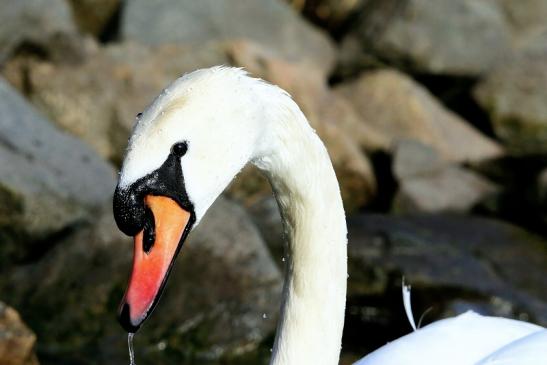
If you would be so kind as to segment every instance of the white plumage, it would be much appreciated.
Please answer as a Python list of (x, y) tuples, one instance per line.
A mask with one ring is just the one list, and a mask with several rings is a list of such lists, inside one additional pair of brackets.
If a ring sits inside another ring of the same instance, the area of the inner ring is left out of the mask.
[[(161, 165), (173, 144), (180, 141), (188, 141), (188, 152), (181, 160), (188, 196), (194, 205), (198, 222), (212, 203), (245, 164), (251, 162), (265, 173), (272, 185), (281, 212), (288, 241), (287, 271), (280, 318), (271, 363), (275, 365), (338, 364), (344, 317), (347, 273), (347, 245), (345, 217), (337, 180), (325, 147), (309, 125), (304, 115), (287, 93), (277, 87), (250, 77), (240, 69), (220, 67), (195, 71), (176, 80), (145, 110), (135, 126), (120, 175), (120, 186), (128, 185)], [(439, 321), (392, 342), (359, 361), (358, 365), (535, 365), (546, 364), (547, 336), (544, 329), (535, 325), (507, 319), (486, 317), (470, 312), (456, 317)]]

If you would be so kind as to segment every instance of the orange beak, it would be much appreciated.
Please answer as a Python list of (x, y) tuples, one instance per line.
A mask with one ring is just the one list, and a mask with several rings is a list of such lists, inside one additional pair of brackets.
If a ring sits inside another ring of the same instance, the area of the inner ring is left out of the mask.
[(182, 245), (191, 216), (189, 212), (183, 209), (173, 199), (163, 196), (146, 195), (145, 204), (151, 214), (145, 226), (134, 238), (134, 256), (132, 272), (127, 290), (120, 306), (119, 321), (128, 332), (136, 332), (142, 323), (153, 310), (158, 301), (176, 256)]

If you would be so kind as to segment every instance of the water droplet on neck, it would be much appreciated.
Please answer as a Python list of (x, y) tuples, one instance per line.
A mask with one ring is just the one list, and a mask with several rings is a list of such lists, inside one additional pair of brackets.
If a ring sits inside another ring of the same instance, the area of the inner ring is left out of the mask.
[(128, 347), (129, 351), (130, 365), (136, 365), (135, 363), (134, 356), (133, 341), (134, 333), (128, 333)]
[(265, 313), (263, 313), (262, 316), (263, 319), (267, 319), (267, 314)]
[(285, 262), (286, 258), (285, 260), (285, 257), (282, 257), (282, 262)]

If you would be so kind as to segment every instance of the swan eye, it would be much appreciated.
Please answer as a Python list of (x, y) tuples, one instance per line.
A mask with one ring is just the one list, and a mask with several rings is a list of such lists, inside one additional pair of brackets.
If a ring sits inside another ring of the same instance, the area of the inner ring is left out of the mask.
[(147, 255), (153, 247), (155, 240), (155, 224), (154, 217), (152, 211), (148, 208), (146, 208), (145, 215), (145, 220), (143, 230), (143, 250)]
[(188, 146), (186, 141), (182, 142), (175, 143), (172, 147), (172, 153), (179, 157), (182, 157), (187, 152)]

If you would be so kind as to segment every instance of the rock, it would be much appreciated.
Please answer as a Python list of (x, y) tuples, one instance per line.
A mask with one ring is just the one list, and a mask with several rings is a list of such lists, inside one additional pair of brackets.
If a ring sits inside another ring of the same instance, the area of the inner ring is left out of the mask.
[(36, 336), (22, 321), (18, 313), (12, 308), (5, 305), (4, 303), (0, 302), (0, 363), (4, 365), (39, 365), (34, 351), (34, 347), (36, 340)]
[(64, 0), (23, 0), (19, 1), (1, 0), (0, 5), (2, 11), (0, 14), (0, 64), (3, 64), (10, 56), (13, 51), (24, 43), (42, 45), (46, 44), (59, 35), (70, 35), (76, 33), (76, 28), (72, 20), (70, 9)]
[(336, 35), (341, 32), (342, 32), (347, 23), (351, 21), (353, 17), (357, 15), (358, 10), (362, 9), (366, 1), (362, 0), (315, 0), (302, 2), (298, 0), (290, 0), (290, 2), (295, 9), (303, 13), (308, 18), (319, 24), (323, 27), (329, 30), (330, 33)]
[(234, 39), (248, 39), (263, 46), (276, 54), (292, 61), (305, 62), (326, 70), (330, 69), (334, 60), (334, 50), (332, 44), (322, 33), (303, 21), (289, 5), (279, 0), (242, 0), (238, 1), (218, 0), (197, 1), (189, 0), (172, 0), (168, 1), (158, 0), (129, 0), (124, 8), (121, 25), (123, 39), (155, 44), (160, 43), (182, 43), (199, 45), (212, 41), (224, 41)]
[(504, 12), (496, 1), (452, 0), (441, 0), (433, 2), (421, 0), (392, 0), (388, 1), (372, 1), (364, 10), (355, 35), (360, 39), (365, 51), (371, 49), (382, 58), (399, 65), (405, 65), (418, 72), (459, 76), (476, 76), (487, 70), (510, 51), (512, 39), (511, 26), (507, 23)]
[[(545, 289), (545, 278), (547, 267), (547, 243), (544, 238), (532, 235), (515, 226), (490, 219), (460, 216), (436, 215), (392, 216), (369, 214), (348, 218), (348, 243), (349, 269), (347, 317), (345, 331), (352, 333), (364, 333), (365, 328), (374, 329), (373, 335), (368, 338), (359, 337), (359, 342), (371, 341), (370, 345), (379, 346), (397, 336), (411, 331), (402, 309), (401, 279), (412, 285), (412, 296), (413, 310), (417, 318), (428, 309), (423, 325), (446, 316), (451, 316), (472, 308), (488, 315), (498, 315), (531, 321), (545, 326), (547, 322), (547, 293)], [(350, 348), (350, 339), (343, 347)]]
[(59, 131), (40, 115), (2, 79), (0, 79), (0, 234), (2, 241), (0, 252), (0, 261), (19, 259), (42, 252), (47, 246), (47, 238), (64, 230), (85, 219), (89, 219), (94, 210), (109, 198), (115, 186), (113, 169), (78, 140)]
[[(477, 161), (499, 157), (503, 151), (497, 143), (482, 135), (458, 116), (443, 107), (428, 91), (406, 76), (394, 70), (385, 69), (366, 73), (354, 82), (346, 83), (338, 87), (336, 92), (345, 97), (350, 101), (369, 131), (363, 140), (368, 150), (374, 151), (378, 150), (391, 151), (396, 141), (403, 139), (410, 139), (418, 141), (435, 149), (443, 159), (454, 162)], [(461, 147), (465, 142), (465, 148)]]
[(434, 173), (445, 168), (449, 165), (446, 161), (442, 160), (438, 153), (431, 147), (414, 140), (401, 140), (396, 142), (394, 149), (393, 169), (393, 173), (398, 181), (402, 181), (407, 178), (410, 178), (421, 175)]
[[(135, 337), (137, 362), (144, 364), (163, 364), (184, 361), (215, 360), (222, 356), (241, 356), (255, 350), (259, 343), (274, 331), (280, 303), (281, 277), (261, 237), (245, 212), (232, 202), (220, 198), (212, 207), (182, 249), (163, 296), (155, 312)], [(61, 362), (80, 363), (91, 360), (98, 363), (124, 363), (127, 359), (126, 335), (115, 319), (115, 312), (126, 288), (133, 253), (131, 240), (120, 233), (114, 223), (109, 203), (101, 213), (96, 215), (96, 221), (63, 239), (36, 264), (17, 267), (11, 273), (0, 278), (0, 292), (10, 292), (10, 304), (17, 305), (40, 339), (40, 354), (52, 364)]]
[(496, 2), (506, 16), (507, 20), (511, 26), (514, 34), (514, 37), (521, 40), (545, 30), (547, 27), (545, 20), (547, 16), (547, 3), (543, 0), (524, 0), (517, 2), (509, 0), (497, 0)]
[(393, 210), (397, 212), (427, 212), (431, 213), (438, 212), (457, 212), (461, 213), (470, 211), (480, 203), (495, 195), (499, 189), (492, 183), (478, 175), (470, 171), (456, 167), (449, 167), (440, 171), (431, 174), (421, 175), (404, 180), (400, 184), (399, 190), (395, 198)]
[(20, 65), (13, 65), (19, 72), (11, 70), (11, 78), (16, 85), (18, 78), (26, 80), (26, 85), (20, 84), (20, 88), (25, 88), (28, 98), (46, 115), (64, 129), (81, 138), (92, 146), (103, 157), (117, 163), (121, 162), (125, 146), (136, 114), (144, 109), (167, 84), (182, 74), (201, 67), (206, 67), (227, 62), (222, 46), (218, 44), (202, 45), (198, 48), (194, 47), (171, 45), (151, 47), (130, 43), (118, 44), (100, 48), (91, 40), (87, 41), (85, 62), (72, 65), (60, 65), (54, 62), (44, 61), (27, 61)]
[(72, 8), (74, 17), (79, 29), (98, 37), (102, 36), (107, 27), (113, 20), (121, 5), (121, 0), (68, 0)]
[[(291, 92), (327, 145), (342, 185), (342, 192), (350, 210), (355, 209), (370, 200), (375, 194), (375, 180), (369, 161), (361, 152), (353, 137), (360, 124), (357, 116), (348, 102), (332, 94), (326, 84), (325, 72), (303, 64), (287, 62), (274, 56), (257, 45), (240, 41), (193, 46), (170, 45), (154, 46), (144, 46), (133, 43), (127, 43), (99, 48), (89, 39), (86, 48), (86, 62), (74, 65), (61, 65), (47, 61), (27, 61), (19, 64), (15, 61), (7, 68), (11, 81), (27, 93), (29, 99), (41, 110), (62, 127), (89, 143), (104, 157), (115, 163), (121, 162), (127, 138), (134, 122), (133, 116), (141, 110), (170, 82), (181, 74), (199, 68), (228, 63), (246, 67), (252, 74), (277, 84)], [(232, 186), (231, 195), (243, 200), (259, 198), (271, 193), (267, 182), (256, 173), (247, 173)]]
[(340, 96), (334, 94), (328, 87), (325, 73), (321, 70), (302, 63), (290, 63), (273, 55), (261, 47), (247, 42), (234, 42), (227, 46), (229, 57), (235, 65), (243, 67), (255, 75), (279, 86), (289, 92), (303, 111), (312, 126), (316, 131), (327, 147), (341, 186), (342, 196), (347, 210), (354, 210), (370, 201), (376, 194), (376, 180), (369, 159), (361, 152), (362, 136), (368, 135), (368, 128), (360, 123), (359, 117), (348, 102)]
[(542, 225), (544, 225), (547, 220), (547, 169), (543, 168), (537, 176), (535, 187), (537, 200), (536, 201), (540, 208), (540, 216), (542, 220)]
[(490, 115), (496, 135), (504, 142), (510, 152), (516, 154), (547, 154), (547, 31), (538, 37), (526, 47), (501, 63), (480, 82), (474, 92), (475, 98), (478, 102)]
[(494, 195), (499, 191), (498, 187), (486, 179), (475, 173), (456, 166), (451, 166), (441, 160), (433, 149), (413, 141), (408, 141), (397, 144), (394, 160), (394, 175), (398, 179), (399, 189), (395, 197), (393, 209), (397, 212), (430, 212), (467, 212), (481, 202)]
[(547, 169), (545, 169), (540, 172), (537, 179), (538, 193), (539, 198), (544, 202), (547, 202)]

